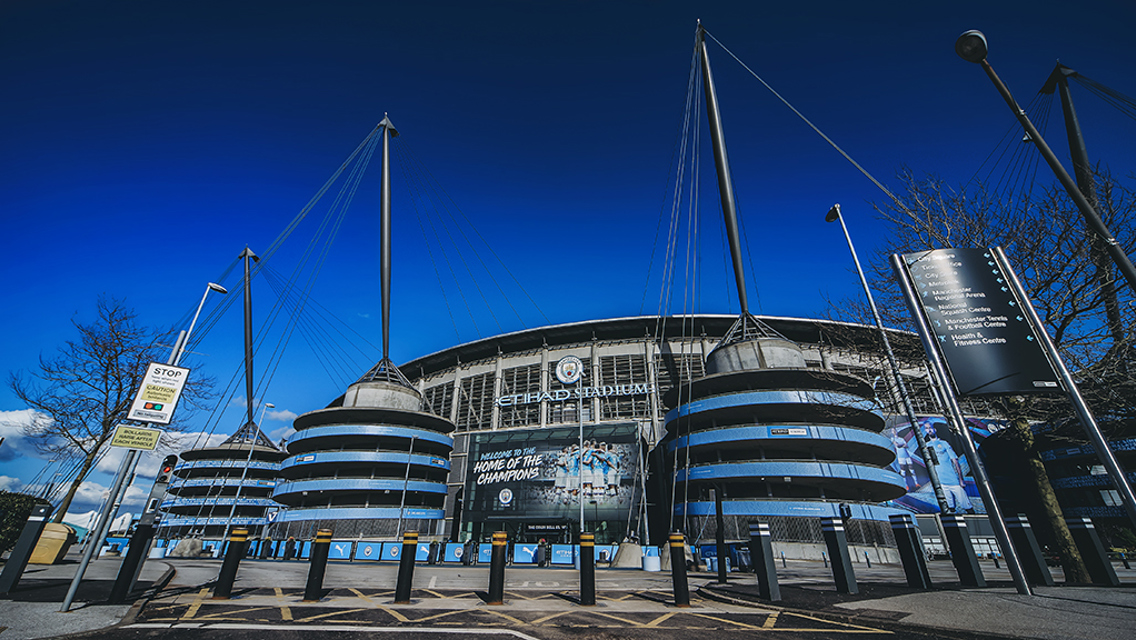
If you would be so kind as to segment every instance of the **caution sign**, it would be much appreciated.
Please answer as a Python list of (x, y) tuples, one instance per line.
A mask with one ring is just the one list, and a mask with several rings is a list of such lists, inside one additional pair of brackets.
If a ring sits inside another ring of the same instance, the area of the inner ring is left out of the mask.
[(150, 451), (155, 450), (163, 432), (161, 430), (118, 425), (110, 443), (111, 446)]
[(132, 405), (127, 419), (162, 424), (169, 424), (189, 374), (189, 369), (158, 363), (149, 363), (141, 388)]

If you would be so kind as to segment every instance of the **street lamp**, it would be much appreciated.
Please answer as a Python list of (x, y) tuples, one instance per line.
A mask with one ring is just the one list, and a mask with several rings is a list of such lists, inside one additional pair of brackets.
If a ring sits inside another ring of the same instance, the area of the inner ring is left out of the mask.
[(188, 342), (190, 336), (205, 302), (210, 291), (215, 291), (223, 295), (228, 293), (227, 289), (219, 284), (209, 282), (195, 313), (189, 327), (180, 343), (172, 364), (176, 367), (179, 363), (181, 358), (185, 351), (185, 346)]
[(997, 75), (986, 59), (988, 52), (987, 42), (983, 33), (977, 30), (969, 30), (960, 35), (955, 44), (956, 53), (964, 60), (981, 66), (1009, 107), (1027, 134), (1080, 211), (1090, 229), (1102, 240), (1107, 251), (1132, 289), (1136, 291), (1136, 269), (1122, 247), (1105, 225), (1095, 208), (1090, 204), (1026, 114), (1013, 97), (1008, 88)]
[(826, 222), (839, 221), (843, 231), (873, 315), (874, 321), (882, 339), (896, 386), (901, 396), (907, 416), (916, 440), (919, 453), (925, 462), (925, 467), (941, 512), (945, 514), (949, 512), (947, 501), (938, 476), (937, 470), (926, 448), (925, 439), (889, 340), (864, 273), (845, 223), (841, 215), (839, 204), (834, 204), (825, 217)]

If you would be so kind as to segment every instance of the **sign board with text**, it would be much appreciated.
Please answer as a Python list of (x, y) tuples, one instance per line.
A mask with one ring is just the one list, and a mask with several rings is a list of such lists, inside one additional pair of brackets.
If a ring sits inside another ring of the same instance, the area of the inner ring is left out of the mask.
[(941, 249), (902, 255), (903, 262), (915, 287), (916, 296), (959, 395), (1011, 394), (1060, 390), (1058, 379), (1022, 307), (1023, 301), (1015, 292), (993, 252), (988, 249)]
[(171, 423), (173, 414), (189, 374), (190, 369), (152, 362), (148, 367), (140, 389), (134, 400), (127, 419), (166, 425)]
[(155, 450), (162, 434), (162, 430), (136, 427), (124, 425), (118, 425), (110, 442), (111, 446), (150, 451)]

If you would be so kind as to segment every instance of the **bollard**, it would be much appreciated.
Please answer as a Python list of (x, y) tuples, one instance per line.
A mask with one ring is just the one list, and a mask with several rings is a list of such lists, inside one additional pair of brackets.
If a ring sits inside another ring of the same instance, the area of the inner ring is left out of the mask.
[(594, 534), (588, 533), (580, 533), (581, 560), (580, 565), (580, 605), (585, 606), (592, 606), (596, 605), (595, 584), (595, 559)]
[(295, 552), (295, 546), (296, 548), (295, 537), (289, 536), (287, 540), (285, 545), (284, 550), (283, 560), (288, 561), (292, 559)]
[(258, 558), (262, 560), (266, 559), (272, 546), (273, 542), (272, 538), (268, 537), (263, 540), (259, 550), (259, 554)]
[(1132, 569), (1126, 555), (1123, 551), (1120, 555), (1121, 561), (1125, 569)]
[(871, 568), (871, 563), (869, 555), (867, 551), (865, 551), (864, 554), (866, 564), (867, 568)]
[(685, 540), (682, 533), (676, 532), (669, 535), (670, 553), (675, 607), (685, 608), (690, 606), (689, 599), (689, 590), (687, 580), (685, 550)]
[(780, 601), (781, 598), (772, 550), (770, 529), (768, 524), (751, 521), (749, 525), (751, 562), (758, 579), (759, 597), (772, 601)]
[(1105, 549), (1090, 518), (1066, 518), (1067, 527), (1083, 559), (1091, 579), (1094, 584), (1116, 587), (1121, 586)]
[(488, 598), (487, 605), (503, 605), (504, 583), (507, 543), (507, 532), (493, 532), (492, 541), (492, 549)]
[(891, 514), (889, 519), (909, 587), (927, 590), (932, 586), (921, 541), (921, 536), (910, 515), (904, 514)]
[(155, 531), (154, 525), (140, 523), (136, 527), (128, 545), (129, 549), (126, 556), (120, 566), (119, 571), (107, 602), (112, 604), (120, 604), (124, 602), (133, 584), (137, 569), (143, 557), (148, 550)]
[(1054, 586), (1054, 581), (1045, 561), (1044, 556), (1037, 541), (1027, 517), (1022, 513), (1006, 518), (1006, 525), (1010, 535), (1011, 543), (1018, 551), (1021, 564), (1028, 580), (1032, 584), (1040, 586)]
[(836, 590), (840, 593), (857, 594), (858, 590), (849, 552), (842, 518), (826, 517), (821, 519), (822, 531), (831, 560), (831, 564)]
[(333, 533), (331, 529), (319, 529), (317, 533), (310, 552), (310, 563), (303, 601), (308, 602), (315, 602), (320, 600), (322, 596), (322, 587)]
[(786, 559), (784, 552), (781, 552), (781, 556), (782, 566), (783, 568), (787, 568), (787, 564)]
[(947, 542), (952, 562), (962, 585), (981, 588), (986, 587), (986, 583), (978, 564), (963, 515), (945, 515), (940, 518)]
[(54, 508), (48, 504), (38, 504), (33, 506), (22, 531), (0, 575), (0, 595), (9, 593), (15, 589), (21, 578), (39, 538), (47, 524), (47, 520)]
[(996, 569), (1001, 569), (999, 559), (997, 554), (992, 554), (993, 559), (994, 563)]
[(823, 551), (822, 554), (822, 561), (825, 569), (829, 567), (828, 562), (827, 556)]
[(413, 575), (416, 559), (418, 543), (418, 531), (408, 531), (403, 533), (403, 540), (396, 586), (395, 599), (395, 604), (410, 604), (410, 599)]
[(247, 544), (248, 530), (243, 528), (234, 528), (231, 533), (229, 543), (214, 591), (213, 599), (230, 599), (232, 587), (235, 580), (239, 564), (244, 555)]

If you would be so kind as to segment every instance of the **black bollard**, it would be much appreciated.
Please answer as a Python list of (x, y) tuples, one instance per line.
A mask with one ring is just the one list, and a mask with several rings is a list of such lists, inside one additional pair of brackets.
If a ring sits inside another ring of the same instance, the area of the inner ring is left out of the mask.
[(296, 547), (295, 538), (290, 536), (289, 536), (284, 547), (284, 551), (283, 558), (286, 561), (290, 561), (293, 557), (295, 553)]
[(592, 606), (596, 605), (595, 584), (595, 559), (594, 534), (588, 533), (580, 533), (580, 551), (581, 555), (580, 568), (580, 604), (584, 606)]
[(129, 591), (134, 582), (135, 574), (142, 557), (147, 551), (156, 529), (153, 525), (140, 523), (136, 527), (128, 545), (129, 549), (126, 556), (120, 566), (119, 571), (108, 600), (112, 604), (122, 604), (126, 599)]
[(1000, 569), (1000, 565), (999, 558), (997, 554), (992, 554), (993, 559), (995, 567), (995, 568)]
[(847, 540), (842, 518), (826, 517), (821, 519), (822, 531), (831, 561), (831, 565), (837, 593), (858, 594), (858, 588), (848, 549)]
[(1086, 567), (1094, 584), (1116, 587), (1121, 586), (1105, 549), (1090, 518), (1066, 518), (1067, 527), (1084, 561)]
[(1042, 552), (1027, 518), (1023, 513), (1006, 518), (1006, 524), (1011, 541), (1018, 553), (1025, 574), (1030, 583), (1040, 586), (1054, 586), (1054, 581), (1046, 563)]
[(0, 595), (9, 593), (15, 589), (21, 578), (39, 538), (47, 524), (47, 520), (53, 510), (52, 506), (48, 504), (38, 504), (33, 506), (19, 537), (0, 575)]
[(946, 537), (951, 559), (962, 585), (981, 588), (986, 587), (986, 583), (978, 563), (963, 515), (946, 515), (941, 517), (941, 523)]
[(272, 537), (268, 537), (263, 540), (260, 547), (259, 552), (258, 558), (262, 560), (267, 558), (273, 543)]
[(247, 544), (248, 529), (238, 528), (232, 530), (225, 556), (214, 591), (213, 599), (229, 599), (240, 562), (244, 555)]
[(925, 590), (931, 588), (932, 584), (930, 579), (922, 546), (920, 533), (909, 514), (891, 514), (889, 518), (891, 526), (903, 566), (908, 585), (911, 587)]
[(490, 579), (487, 605), (503, 605), (504, 581), (507, 546), (507, 533), (501, 531), (492, 533), (492, 551), (490, 573)]
[(303, 601), (308, 602), (316, 602), (322, 598), (322, 586), (327, 564), (333, 531), (329, 529), (319, 529), (317, 533), (310, 552), (310, 563)]
[(395, 599), (395, 604), (409, 604), (418, 544), (418, 532), (408, 531), (403, 533), (403, 540), (396, 586)]
[(689, 593), (686, 570), (685, 541), (683, 534), (677, 532), (670, 534), (669, 539), (674, 597), (676, 607), (686, 608), (690, 606)]
[(866, 564), (867, 568), (871, 568), (871, 563), (869, 555), (867, 551), (865, 551), (864, 554)]
[(1121, 552), (1120, 557), (1122, 563), (1125, 569), (1131, 569), (1129, 561), (1125, 553)]
[(781, 598), (771, 543), (771, 533), (768, 524), (750, 521), (749, 525), (751, 562), (758, 579), (759, 597), (772, 601), (780, 601)]

